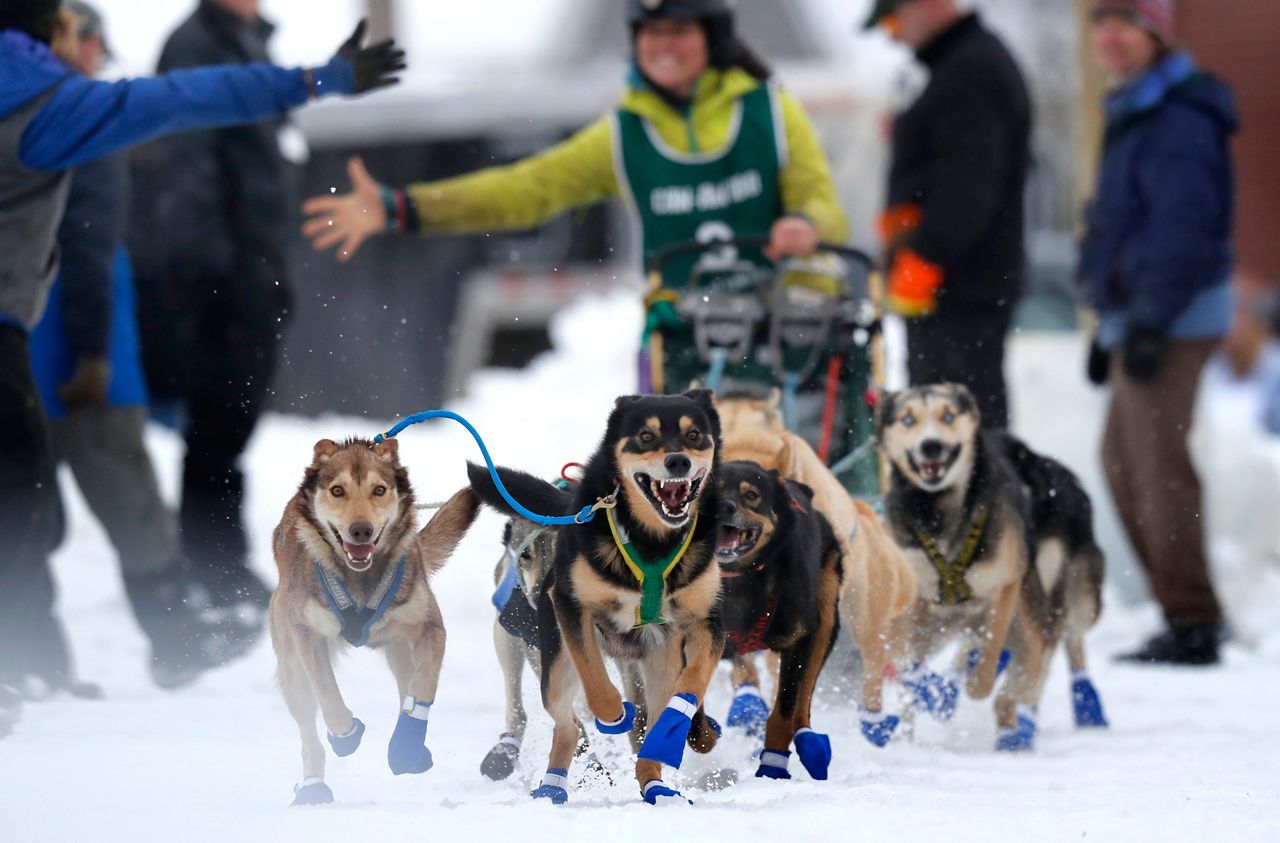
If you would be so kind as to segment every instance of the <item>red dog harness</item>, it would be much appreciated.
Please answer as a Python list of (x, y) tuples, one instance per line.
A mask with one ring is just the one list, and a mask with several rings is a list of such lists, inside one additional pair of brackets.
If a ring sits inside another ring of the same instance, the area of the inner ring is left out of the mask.
[(762, 616), (758, 618), (749, 630), (742, 633), (726, 629), (726, 641), (732, 645), (735, 655), (743, 655), (770, 649), (764, 640), (771, 626), (777, 601), (776, 596), (769, 601)]

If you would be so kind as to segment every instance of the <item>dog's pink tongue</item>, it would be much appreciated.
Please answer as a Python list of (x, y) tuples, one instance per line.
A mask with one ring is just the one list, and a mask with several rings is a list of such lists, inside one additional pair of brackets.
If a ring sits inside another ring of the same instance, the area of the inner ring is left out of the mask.
[(734, 550), (740, 542), (741, 531), (731, 526), (721, 526), (717, 534), (717, 550)]
[(673, 510), (677, 510), (685, 503), (686, 492), (688, 487), (684, 484), (679, 482), (669, 482), (667, 483), (659, 483), (659, 496), (669, 509)]
[(343, 544), (344, 549), (353, 559), (361, 561), (368, 559), (372, 554), (374, 550), (374, 545), (370, 544), (356, 544), (344, 541)]

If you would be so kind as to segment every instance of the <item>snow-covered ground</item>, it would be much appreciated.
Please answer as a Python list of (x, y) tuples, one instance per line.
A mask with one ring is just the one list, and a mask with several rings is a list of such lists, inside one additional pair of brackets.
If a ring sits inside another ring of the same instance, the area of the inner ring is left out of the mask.
[[(491, 643), (491, 577), (499, 546), (500, 518), (486, 512), (435, 584), (449, 627), (448, 653), (428, 735), (436, 766), (422, 777), (393, 777), (383, 750), (398, 711), (394, 683), (378, 654), (355, 651), (338, 667), (342, 690), (369, 730), (360, 753), (329, 761), (327, 776), (338, 802), (325, 808), (290, 809), (291, 786), (300, 776), (298, 738), (273, 681), (274, 658), (265, 639), (248, 657), (178, 693), (159, 692), (146, 678), (144, 642), (127, 613), (114, 559), (81, 500), (70, 497), (71, 537), (55, 558), (62, 607), (82, 672), (107, 690), (102, 703), (58, 699), (29, 705), (16, 733), (0, 743), (0, 840), (168, 840), (540, 839), (544, 833), (562, 840), (756, 839), (780, 835), (795, 839), (1274, 840), (1280, 820), (1280, 732), (1271, 695), (1280, 691), (1280, 634), (1266, 631), (1267, 607), (1253, 608), (1251, 646), (1229, 645), (1221, 668), (1186, 672), (1113, 666), (1108, 657), (1156, 627), (1158, 615), (1150, 604), (1126, 605), (1112, 584), (1108, 610), (1089, 640), (1093, 671), (1113, 727), (1107, 732), (1078, 733), (1072, 728), (1064, 659), (1056, 659), (1043, 703), (1038, 750), (1027, 757), (997, 756), (990, 705), (965, 701), (951, 725), (919, 722), (915, 737), (877, 751), (858, 735), (851, 693), (823, 695), (814, 725), (832, 736), (835, 758), (828, 782), (756, 780), (747, 742), (729, 738), (708, 758), (690, 755), (682, 779), (686, 784), (714, 766), (739, 770), (740, 784), (719, 792), (687, 791), (698, 803), (690, 809), (655, 810), (639, 802), (622, 738), (594, 738), (615, 783), (581, 782), (564, 808), (531, 801), (526, 794), (543, 769), (550, 737), (531, 676), (524, 695), (532, 720), (518, 772), (497, 785), (479, 775), (479, 763), (502, 729), (502, 685)], [(631, 388), (630, 348), (640, 319), (632, 298), (586, 298), (556, 323), (557, 350), (524, 372), (483, 372), (455, 408), (473, 419), (498, 460), (548, 475), (592, 449), (614, 396)], [(1019, 428), (1036, 446), (1069, 462), (1097, 492), (1094, 454), (1103, 398), (1080, 383), (1081, 342), (1070, 336), (1023, 336), (1014, 341), (1012, 368)], [(247, 457), (255, 566), (274, 578), (268, 536), (319, 438), (371, 435), (389, 426), (388, 420), (272, 417), (263, 424)], [(476, 454), (464, 431), (441, 422), (402, 434), (402, 452), (422, 500), (442, 497), (464, 483), (463, 458)], [(171, 492), (181, 449), (173, 435), (155, 429), (151, 441)], [(727, 679), (719, 676), (709, 696), (710, 711), (722, 716), (728, 704)]]

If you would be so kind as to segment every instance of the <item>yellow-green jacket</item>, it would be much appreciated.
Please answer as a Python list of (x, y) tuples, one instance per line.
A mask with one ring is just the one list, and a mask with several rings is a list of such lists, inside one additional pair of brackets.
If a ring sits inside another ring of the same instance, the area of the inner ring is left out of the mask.
[[(407, 190), (416, 207), (422, 232), (459, 233), (530, 229), (570, 209), (621, 195), (614, 160), (614, 134), (608, 114), (556, 146), (508, 166), (490, 168), (456, 178), (412, 185)], [(726, 70), (709, 69), (699, 78), (687, 119), (652, 90), (631, 88), (618, 106), (647, 120), (666, 144), (682, 152), (715, 153), (727, 144), (735, 101), (763, 84), (744, 71), (734, 68)], [(823, 240), (845, 242), (848, 225), (839, 204), (827, 160), (807, 115), (796, 100), (784, 92), (778, 94), (790, 154), (777, 182), (784, 214), (802, 214), (814, 224)]]

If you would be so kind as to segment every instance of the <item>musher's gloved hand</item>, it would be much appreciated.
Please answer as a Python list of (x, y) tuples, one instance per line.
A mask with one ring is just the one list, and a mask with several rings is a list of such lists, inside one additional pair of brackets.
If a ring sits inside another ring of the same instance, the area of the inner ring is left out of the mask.
[(394, 74), (406, 68), (405, 52), (396, 45), (393, 39), (388, 39), (366, 47), (361, 47), (367, 27), (367, 19), (362, 19), (351, 36), (338, 50), (334, 58), (344, 60), (350, 65), (354, 74), (354, 87), (352, 93), (359, 94), (397, 84), (400, 79)]

